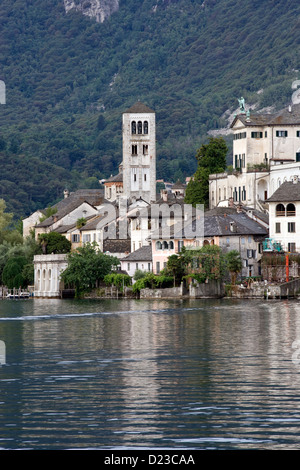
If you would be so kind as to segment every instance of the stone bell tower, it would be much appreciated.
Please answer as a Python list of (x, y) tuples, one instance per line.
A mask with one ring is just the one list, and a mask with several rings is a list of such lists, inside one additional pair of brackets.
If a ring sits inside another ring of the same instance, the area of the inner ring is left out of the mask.
[(149, 203), (154, 202), (156, 198), (156, 141), (155, 112), (140, 102), (138, 102), (123, 113), (122, 133), (123, 139), (123, 197), (126, 197), (129, 202), (141, 198)]

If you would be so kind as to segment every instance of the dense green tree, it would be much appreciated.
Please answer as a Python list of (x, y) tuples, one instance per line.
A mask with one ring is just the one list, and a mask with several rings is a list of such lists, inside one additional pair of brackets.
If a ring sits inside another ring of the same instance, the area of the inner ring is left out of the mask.
[(23, 288), (27, 286), (27, 280), (23, 274), (23, 270), (28, 263), (26, 258), (21, 256), (13, 257), (8, 260), (4, 267), (2, 275), (2, 280), (4, 285), (10, 289), (17, 288)]
[(226, 254), (226, 260), (228, 269), (231, 275), (231, 283), (235, 285), (237, 274), (241, 271), (242, 267), (242, 260), (239, 251), (235, 250), (232, 250), (227, 253)]
[(188, 262), (188, 258), (186, 254), (184, 247), (182, 251), (179, 255), (175, 254), (168, 257), (167, 264), (165, 271), (166, 276), (171, 275), (172, 275), (174, 280), (174, 286), (179, 285), (182, 280), (183, 277), (186, 273)]
[(206, 208), (209, 204), (209, 176), (210, 174), (223, 172), (226, 168), (226, 159), (228, 148), (225, 140), (221, 137), (210, 137), (208, 143), (201, 146), (197, 152), (196, 157), (198, 163), (198, 167), (193, 177), (186, 188), (186, 192), (185, 203), (194, 205), (203, 203)]
[(39, 243), (42, 248), (44, 254), (61, 254), (70, 252), (71, 248), (71, 242), (64, 236), (54, 231), (53, 232), (40, 234), (39, 233), (38, 240)]
[(98, 250), (92, 244), (85, 244), (85, 245), (72, 252), (68, 255), (68, 266), (61, 276), (61, 278), (65, 285), (74, 288), (76, 292), (76, 297), (80, 297), (84, 291), (88, 291), (97, 286), (98, 282), (104, 279), (105, 276), (111, 272), (112, 268), (117, 266), (120, 262), (117, 258), (110, 256), (104, 254)]

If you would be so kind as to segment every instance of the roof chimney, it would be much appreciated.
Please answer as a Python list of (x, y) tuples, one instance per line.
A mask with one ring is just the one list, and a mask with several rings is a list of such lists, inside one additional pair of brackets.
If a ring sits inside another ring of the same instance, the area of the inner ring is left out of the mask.
[(298, 175), (294, 175), (293, 178), (293, 184), (297, 184), (298, 182)]
[(230, 231), (233, 232), (237, 232), (237, 227), (235, 222), (230, 222)]
[(66, 188), (64, 191), (64, 198), (68, 198), (69, 196), (69, 192)]

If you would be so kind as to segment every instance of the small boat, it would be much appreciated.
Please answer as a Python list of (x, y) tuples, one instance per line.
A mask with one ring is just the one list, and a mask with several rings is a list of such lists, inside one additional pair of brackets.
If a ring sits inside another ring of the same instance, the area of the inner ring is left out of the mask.
[(30, 294), (27, 292), (26, 292), (20, 291), (22, 292), (14, 293), (7, 294), (6, 298), (9, 299), (26, 299), (30, 297)]

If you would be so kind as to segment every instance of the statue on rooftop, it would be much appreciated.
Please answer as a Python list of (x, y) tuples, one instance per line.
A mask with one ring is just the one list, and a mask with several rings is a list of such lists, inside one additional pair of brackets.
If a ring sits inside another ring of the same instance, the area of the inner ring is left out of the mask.
[(245, 99), (242, 97), (238, 99), (240, 108), (240, 112), (243, 113), (245, 113)]

